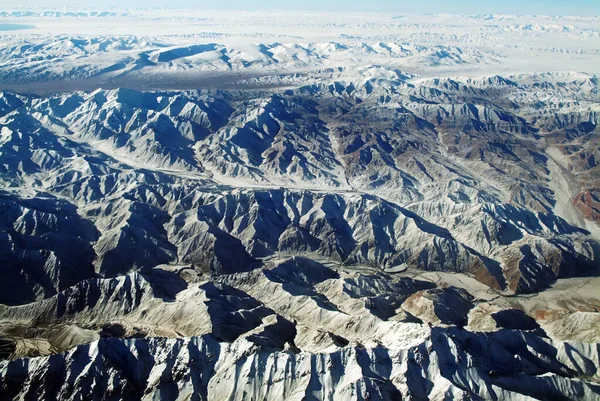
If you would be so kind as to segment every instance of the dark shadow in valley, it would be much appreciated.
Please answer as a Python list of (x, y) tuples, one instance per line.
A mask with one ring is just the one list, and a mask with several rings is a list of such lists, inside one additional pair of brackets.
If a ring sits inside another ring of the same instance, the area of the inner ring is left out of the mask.
[(125, 75), (109, 78), (102, 76), (96, 76), (84, 79), (67, 79), (27, 81), (9, 81), (4, 77), (0, 76), (0, 91), (7, 91), (39, 95), (47, 95), (55, 93), (79, 91), (91, 91), (101, 88), (106, 90), (124, 88), (143, 91), (180, 90), (264, 90), (290, 87), (288, 83), (274, 82), (260, 82), (256, 79), (270, 76), (276, 78), (294, 77), (293, 73), (280, 74), (274, 73), (208, 73), (200, 75), (196, 74), (187, 76), (181, 75), (177, 76), (143, 75), (130, 76)]

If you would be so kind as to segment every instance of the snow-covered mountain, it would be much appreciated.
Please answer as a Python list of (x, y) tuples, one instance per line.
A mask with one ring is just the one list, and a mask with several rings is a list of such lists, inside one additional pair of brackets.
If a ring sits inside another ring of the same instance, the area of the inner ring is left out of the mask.
[[(571, 37), (593, 41), (595, 19), (480, 15), (459, 17), (455, 24), (473, 23), (470, 33), (450, 41), (452, 16), (431, 16), (429, 21), (401, 16), (298, 16), (298, 20), (284, 19), (253, 32), (250, 44), (233, 27), (201, 40), (201, 29), (223, 27), (223, 16), (147, 11), (8, 10), (0, 18), (36, 25), (25, 33), (1, 35), (0, 58), (0, 400), (114, 400), (125, 399), (163, 400), (600, 400), (600, 278), (600, 145), (598, 139), (600, 80), (593, 73), (515, 70), (505, 74), (473, 74), (513, 68), (520, 49), (508, 54), (493, 43), (477, 44), (476, 33), (486, 39), (499, 32), (524, 38), (523, 46), (538, 46), (540, 37)], [(191, 36), (81, 33), (87, 23), (93, 31), (106, 23), (164, 24), (170, 17), (172, 26), (189, 21)], [(40, 32), (51, 20), (74, 27), (74, 34)], [(244, 29), (258, 25), (256, 14), (235, 14)], [(312, 26), (317, 33), (291, 39), (300, 26)], [(598, 57), (582, 45), (581, 59)], [(407, 40), (395, 40), (401, 32), (413, 32)], [(289, 25), (288, 40), (276, 29)]]
[(52, 37), (27, 37), (21, 40), (16, 40), (0, 50), (1, 73), (4, 83), (13, 84), (25, 82), (65, 79), (73, 80), (95, 78), (139, 79), (140, 73), (169, 76), (173, 79), (186, 72), (222, 73), (233, 72), (248, 74), (299, 72), (308, 69), (326, 68), (353, 60), (363, 63), (366, 58), (371, 63), (379, 61), (393, 62), (399, 65), (448, 65), (496, 63), (499, 56), (490, 51), (485, 53), (472, 49), (462, 49), (457, 46), (425, 46), (408, 43), (371, 43), (359, 42), (348, 44), (336, 42), (312, 43), (282, 43), (246, 44), (231, 47), (216, 43), (185, 45), (171, 45), (149, 40), (141, 40), (136, 37), (95, 37), (91, 38), (61, 35)]

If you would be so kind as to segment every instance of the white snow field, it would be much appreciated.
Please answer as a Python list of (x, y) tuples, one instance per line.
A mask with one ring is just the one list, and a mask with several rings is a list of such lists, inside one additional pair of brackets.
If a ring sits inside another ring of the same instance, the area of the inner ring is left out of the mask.
[(233, 12), (190, 10), (21, 9), (0, 9), (0, 401), (7, 400), (287, 400), (307, 401), (412, 400), (600, 400), (600, 30), (599, 17), (575, 17), (289, 12)]

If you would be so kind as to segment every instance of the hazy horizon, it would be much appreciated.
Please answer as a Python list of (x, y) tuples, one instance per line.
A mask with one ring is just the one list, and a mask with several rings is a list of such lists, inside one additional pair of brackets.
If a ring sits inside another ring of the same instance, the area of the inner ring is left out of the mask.
[(55, 0), (42, 2), (33, 0), (24, 0), (18, 5), (11, 1), (0, 0), (0, 7), (13, 9), (22, 7), (33, 8), (58, 7), (102, 9), (113, 8), (123, 9), (132, 8), (185, 8), (219, 10), (260, 11), (322, 11), (355, 12), (424, 13), (483, 14), (487, 13), (500, 14), (547, 15), (567, 15), (596, 16), (600, 15), (600, 1), (580, 0), (567, 3), (560, 1), (539, 1), (527, 2), (508, 0), (503, 2), (491, 1), (443, 1), (437, 0), (417, 3), (406, 1), (381, 0), (367, 3), (363, 2), (334, 0), (325, 2), (315, 0), (301, 1), (295, 0), (291, 1), (257, 0), (252, 1), (232, 0), (216, 2), (205, 0), (192, 2), (188, 0), (175, 0), (171, 1), (161, 0), (130, 0), (122, 1), (112, 0), (104, 2), (101, 6), (96, 3), (71, 0)]

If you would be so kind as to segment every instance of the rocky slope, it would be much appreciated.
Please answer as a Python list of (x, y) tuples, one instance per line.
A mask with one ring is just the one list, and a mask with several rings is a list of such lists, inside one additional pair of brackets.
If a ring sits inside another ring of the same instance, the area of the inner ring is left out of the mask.
[[(0, 97), (0, 303), (1, 399), (290, 399), (381, 400), (398, 399), (599, 399), (598, 350), (600, 319), (596, 277), (600, 263), (597, 126), (600, 83), (596, 77), (580, 74), (515, 75), (472, 78), (420, 78), (385, 66), (370, 66), (353, 74), (331, 72), (312, 83), (272, 90), (139, 91), (124, 89), (72, 92), (43, 96), (3, 93)], [(182, 54), (172, 49), (152, 56), (158, 60)]]

